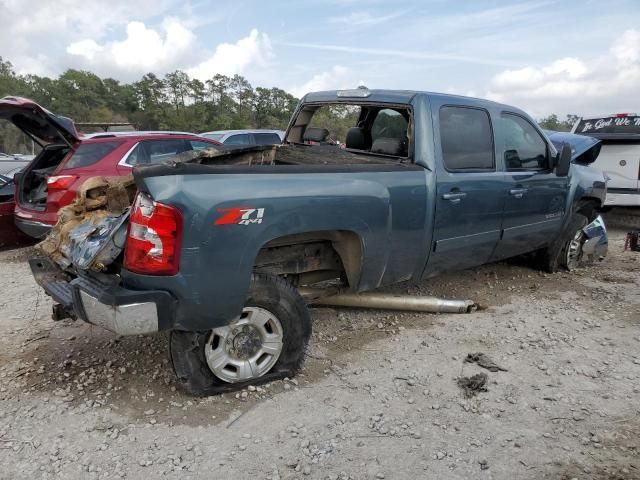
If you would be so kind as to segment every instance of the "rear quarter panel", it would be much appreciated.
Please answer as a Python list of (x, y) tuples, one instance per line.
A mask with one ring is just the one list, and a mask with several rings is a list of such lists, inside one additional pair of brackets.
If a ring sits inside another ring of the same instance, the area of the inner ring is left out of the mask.
[[(360, 239), (363, 253), (360, 281), (355, 290), (369, 290), (381, 285), (409, 279), (422, 270), (428, 251), (425, 229), (427, 198), (426, 177), (431, 174), (420, 166), (399, 166), (389, 171), (310, 173), (178, 174), (137, 179), (156, 201), (176, 206), (183, 214), (183, 239), (179, 274), (173, 277), (152, 277), (123, 272), (124, 283), (134, 288), (169, 290), (180, 299), (180, 307), (173, 328), (194, 330), (211, 328), (226, 323), (242, 311), (254, 262), (260, 248), (268, 242), (282, 236), (298, 233), (341, 230), (356, 233)], [(265, 209), (261, 223), (214, 225), (226, 212), (220, 209), (245, 208)], [(271, 167), (262, 167), (264, 173)]]

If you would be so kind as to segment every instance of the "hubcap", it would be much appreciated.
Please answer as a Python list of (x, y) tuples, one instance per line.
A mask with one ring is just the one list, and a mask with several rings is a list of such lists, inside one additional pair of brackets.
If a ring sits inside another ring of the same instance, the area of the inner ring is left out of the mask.
[(584, 234), (581, 228), (571, 240), (567, 249), (566, 256), (566, 263), (568, 270), (573, 270), (577, 268), (582, 257), (582, 247)]
[(250, 380), (261, 377), (269, 371), (277, 361), (281, 353), (283, 345), (283, 332), (281, 324), (277, 317), (267, 310), (259, 307), (245, 307), (241, 315), (228, 325), (213, 329), (205, 347), (205, 359), (212, 372), (221, 380), (232, 383)]

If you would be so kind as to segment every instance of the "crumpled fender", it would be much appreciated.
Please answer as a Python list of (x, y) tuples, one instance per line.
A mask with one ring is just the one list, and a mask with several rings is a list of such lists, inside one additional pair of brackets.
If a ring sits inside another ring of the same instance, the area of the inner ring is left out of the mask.
[(582, 263), (589, 263), (603, 260), (606, 256), (608, 252), (608, 236), (605, 224), (601, 216), (600, 215), (588, 225), (583, 228), (586, 239), (583, 244), (582, 248), (583, 252)]

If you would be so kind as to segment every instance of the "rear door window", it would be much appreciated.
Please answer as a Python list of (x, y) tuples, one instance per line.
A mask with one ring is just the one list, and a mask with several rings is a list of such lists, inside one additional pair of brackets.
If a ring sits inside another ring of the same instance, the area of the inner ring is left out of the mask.
[(149, 158), (143, 143), (138, 143), (128, 156), (126, 160), (126, 164), (130, 165), (134, 165), (143, 164), (149, 163)]
[(0, 175), (0, 202), (5, 202), (13, 198), (15, 186), (11, 178)]
[(527, 120), (520, 116), (515, 114), (503, 113), (501, 116), (501, 125), (504, 141), (502, 148), (506, 168), (508, 171), (531, 170), (544, 170), (548, 169), (548, 149), (547, 144), (540, 134)]
[(225, 145), (249, 145), (252, 143), (251, 138), (249, 134), (238, 134), (230, 136), (224, 142)]
[(269, 145), (280, 144), (281, 140), (279, 136), (275, 133), (253, 133), (257, 145)]
[(148, 162), (152, 164), (161, 163), (177, 155), (186, 151), (192, 150), (191, 145), (181, 139), (170, 140), (147, 140), (143, 142), (148, 156)]
[(486, 110), (476, 108), (457, 106), (443, 106), (439, 111), (440, 137), (443, 159), (445, 168), (450, 171), (495, 171), (493, 136), (489, 114)]
[(154, 164), (161, 163), (172, 158), (173, 156), (193, 149), (190, 143), (182, 139), (163, 140), (159, 139), (157, 140), (146, 140), (139, 143), (131, 152), (127, 158), (126, 163), (129, 165)]
[(123, 143), (115, 141), (114, 142), (82, 143), (67, 162), (63, 168), (76, 168), (89, 166), (94, 164), (109, 154)]

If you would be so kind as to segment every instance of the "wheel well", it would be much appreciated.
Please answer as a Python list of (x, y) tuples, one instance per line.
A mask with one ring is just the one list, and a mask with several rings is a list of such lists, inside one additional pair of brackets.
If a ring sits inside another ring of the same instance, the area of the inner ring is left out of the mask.
[(580, 213), (586, 216), (590, 222), (596, 218), (601, 207), (601, 203), (599, 199), (591, 197), (584, 197), (577, 202), (576, 212)]
[(271, 240), (260, 249), (256, 258), (254, 266), (254, 272), (288, 276), (298, 285), (313, 284), (321, 281), (339, 278), (346, 282), (348, 287), (353, 288), (359, 283), (362, 260), (362, 242), (358, 235), (349, 231), (319, 231), (284, 236)]

